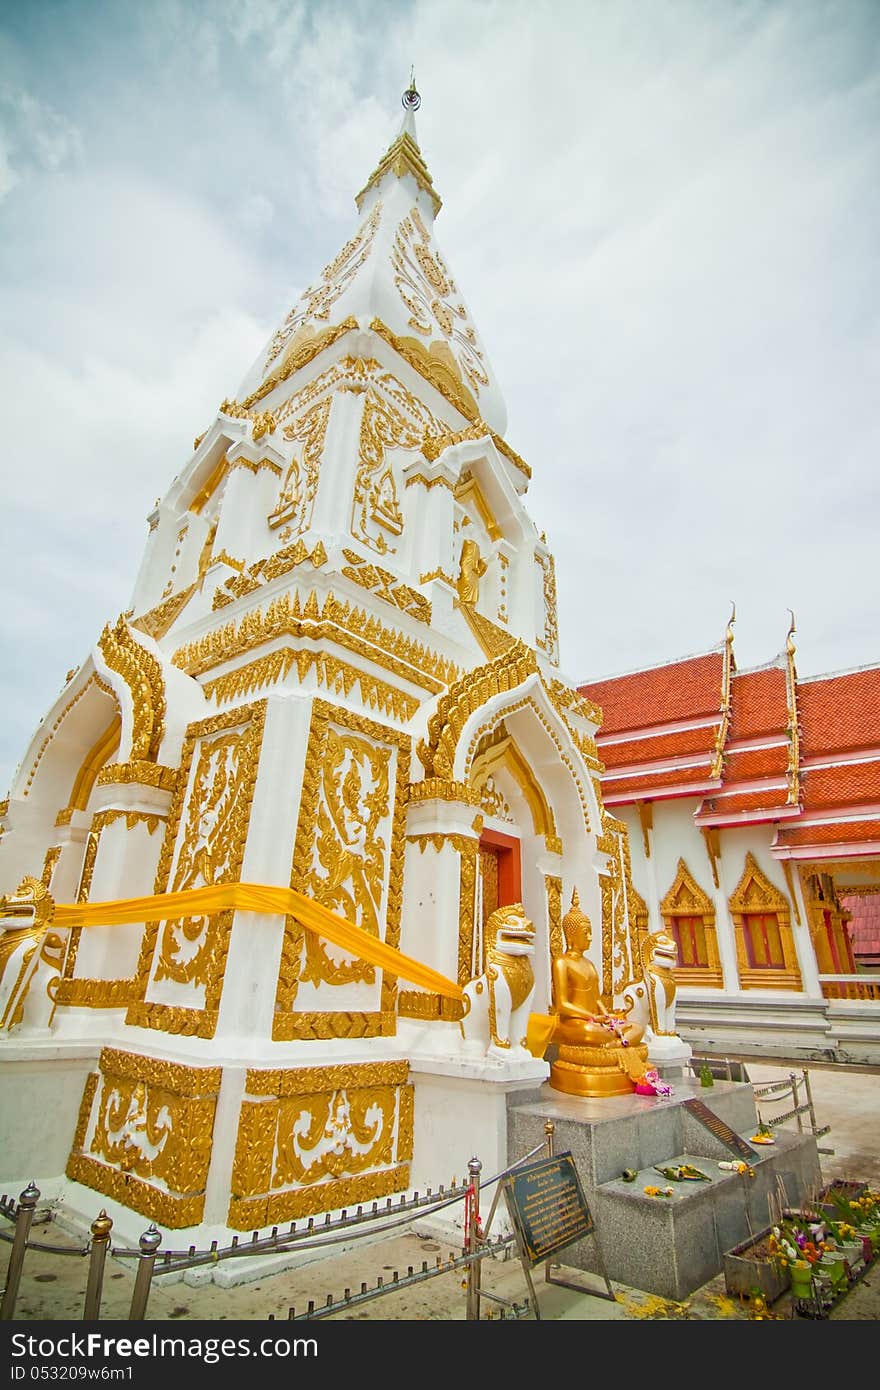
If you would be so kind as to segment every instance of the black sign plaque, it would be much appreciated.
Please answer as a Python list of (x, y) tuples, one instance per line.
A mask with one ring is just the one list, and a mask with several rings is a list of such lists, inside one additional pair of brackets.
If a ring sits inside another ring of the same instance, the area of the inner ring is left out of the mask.
[(533, 1266), (577, 1240), (593, 1233), (594, 1225), (570, 1151), (566, 1152), (535, 1163), (511, 1174), (505, 1185), (507, 1204), (519, 1235), (522, 1254)]
[(717, 1115), (713, 1112), (700, 1099), (692, 1098), (684, 1101), (684, 1108), (717, 1138), (731, 1151), (747, 1161), (753, 1161), (755, 1156), (752, 1148)]

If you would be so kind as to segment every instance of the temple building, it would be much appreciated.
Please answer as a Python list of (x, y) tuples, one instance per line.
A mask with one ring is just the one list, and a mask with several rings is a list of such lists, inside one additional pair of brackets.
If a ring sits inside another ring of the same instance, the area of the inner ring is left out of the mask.
[[(677, 1019), (679, 1031), (696, 1049), (872, 1063), (880, 1059), (880, 979), (860, 974), (860, 964), (871, 964), (869, 924), (880, 897), (880, 666), (809, 678), (797, 676), (793, 618), (782, 654), (761, 668), (740, 671), (735, 667), (733, 617), (723, 642), (708, 652), (620, 676), (581, 683), (580, 692), (602, 708), (602, 722), (597, 741), (604, 768), (601, 781), (604, 804), (630, 831), (633, 883), (647, 904), (649, 931), (667, 930), (677, 941)], [(858, 951), (852, 920), (864, 920), (865, 949)]]
[[(853, 985), (846, 902), (877, 887), (880, 876), (880, 669), (800, 681), (791, 638), (782, 657), (759, 671), (737, 672), (731, 630), (717, 651), (645, 672), (580, 685), (561, 673), (553, 553), (525, 506), (531, 469), (507, 440), (505, 403), (487, 351), (434, 233), (441, 201), (418, 145), (411, 85), (400, 130), (357, 196), (354, 232), (293, 308), (182, 461), (153, 512), (129, 608), (109, 619), (25, 749), (0, 819), (0, 1093), (5, 1124), (0, 1170), (4, 1187), (33, 1178), (90, 1219), (98, 1192), (122, 1235), (137, 1239), (147, 1218), (193, 1239), (249, 1231), (420, 1189), (463, 1173), (473, 1153), (494, 1173), (506, 1166), (510, 1099), (547, 1084), (592, 1097), (634, 1089), (643, 1058), (674, 1076), (697, 1045), (734, 1050), (745, 1040), (792, 1055), (838, 1055), (878, 1044), (877, 1003)], [(556, 981), (568, 974), (574, 997), (593, 992), (613, 1022), (569, 1027), (555, 1059), (530, 1039), (526, 1022), (557, 1017)]]
[[(572, 905), (592, 929), (590, 953), (607, 1007), (642, 978), (647, 912), (632, 886), (627, 828), (602, 805), (598, 707), (560, 672), (553, 554), (524, 505), (531, 469), (505, 438), (506, 408), (486, 349), (434, 234), (441, 201), (417, 144), (412, 87), (401, 129), (358, 195), (354, 233), (292, 309), (194, 445), (153, 513), (129, 609), (111, 618), (33, 735), (3, 807), (0, 886), (4, 894), (0, 985), (0, 1082), (7, 1129), (0, 1178), (64, 1184), (65, 1199), (90, 1216), (100, 1192), (121, 1234), (137, 1237), (147, 1217), (200, 1241), (210, 1232), (255, 1229), (446, 1181), (476, 1152), (498, 1171), (506, 1161), (505, 1107), (510, 1094), (542, 1084), (551, 1065), (510, 1022), (526, 1005), (545, 1015), (551, 1006), (551, 960), (563, 951), (563, 924)], [(690, 1050), (670, 1032), (653, 1042), (667, 1061)], [(488, 1001), (482, 1038), (462, 1026)]]

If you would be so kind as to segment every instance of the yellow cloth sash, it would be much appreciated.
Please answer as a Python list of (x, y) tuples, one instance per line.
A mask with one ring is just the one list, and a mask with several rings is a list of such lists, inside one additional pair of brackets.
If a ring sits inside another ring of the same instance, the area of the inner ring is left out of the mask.
[(353, 955), (385, 969), (424, 989), (455, 999), (463, 998), (462, 987), (441, 974), (398, 951), (363, 929), (352, 924), (316, 901), (290, 888), (238, 883), (224, 883), (196, 889), (110, 902), (85, 902), (78, 904), (55, 904), (51, 921), (57, 928), (103, 926), (195, 916), (232, 909), (277, 915), (292, 915), (305, 928), (327, 939)]

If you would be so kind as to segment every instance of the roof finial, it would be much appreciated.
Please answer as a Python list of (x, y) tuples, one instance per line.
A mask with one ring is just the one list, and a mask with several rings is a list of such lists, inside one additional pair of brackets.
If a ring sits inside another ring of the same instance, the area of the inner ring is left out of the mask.
[(793, 655), (795, 650), (795, 645), (793, 640), (793, 636), (796, 630), (794, 610), (789, 609), (791, 620), (789, 629), (787, 634), (786, 649), (789, 656)]
[(403, 94), (401, 100), (404, 110), (416, 112), (421, 104), (421, 97), (416, 88), (414, 76), (414, 68), (411, 67), (410, 85)]
[(736, 619), (736, 608), (735, 601), (732, 601), (732, 610), (728, 621), (728, 625), (726, 635), (726, 640), (732, 643), (733, 637), (732, 627)]

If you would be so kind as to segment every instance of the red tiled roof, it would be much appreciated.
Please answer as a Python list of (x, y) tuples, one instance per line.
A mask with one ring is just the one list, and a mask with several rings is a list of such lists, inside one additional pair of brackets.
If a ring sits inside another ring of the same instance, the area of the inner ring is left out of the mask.
[(723, 796), (714, 792), (708, 799), (704, 800), (697, 813), (699, 817), (737, 814), (749, 811), (778, 810), (785, 806), (788, 790), (787, 785), (783, 787), (769, 787), (758, 791), (748, 792), (734, 792), (730, 795)]
[(841, 903), (852, 915), (852, 920), (849, 925), (854, 954), (858, 956), (868, 954), (875, 956), (880, 955), (880, 895), (876, 894), (868, 896), (841, 896)]
[(797, 694), (799, 720), (802, 732), (802, 750), (805, 755), (880, 746), (880, 666), (798, 683)]
[(702, 754), (708, 764), (712, 760), (717, 723), (715, 726), (684, 730), (673, 733), (633, 739), (618, 743), (606, 743), (599, 737), (597, 742), (602, 760), (608, 768), (646, 762), (671, 760), (677, 756)]
[(805, 809), (814, 810), (825, 807), (868, 804), (880, 801), (880, 761), (848, 763), (826, 768), (812, 768), (802, 772), (803, 804)]
[(782, 668), (774, 667), (734, 674), (731, 683), (731, 706), (730, 737), (738, 739), (784, 733), (788, 724), (786, 674)]
[(861, 842), (874, 842), (880, 839), (880, 820), (861, 820), (818, 825), (797, 825), (781, 827), (777, 833), (776, 844), (790, 847), (808, 845), (846, 844)]
[(654, 726), (703, 715), (718, 714), (721, 700), (723, 656), (719, 650), (630, 674), (586, 683), (578, 687), (580, 693), (601, 706), (604, 716), (601, 732), (607, 734), (628, 730), (645, 730)]
[(707, 781), (707, 774), (703, 765), (695, 768), (669, 769), (649, 774), (642, 773), (637, 775), (618, 778), (612, 780), (604, 779), (602, 784), (603, 798), (607, 801), (618, 798), (624, 793), (629, 794), (629, 800), (652, 799), (659, 792), (663, 795), (669, 795), (668, 788), (675, 788), (673, 795), (682, 795), (691, 787), (693, 795), (700, 795)]
[(725, 756), (723, 778), (725, 786), (731, 783), (749, 781), (768, 776), (778, 777), (786, 774), (788, 759), (788, 744), (740, 751), (731, 750), (729, 744)]

